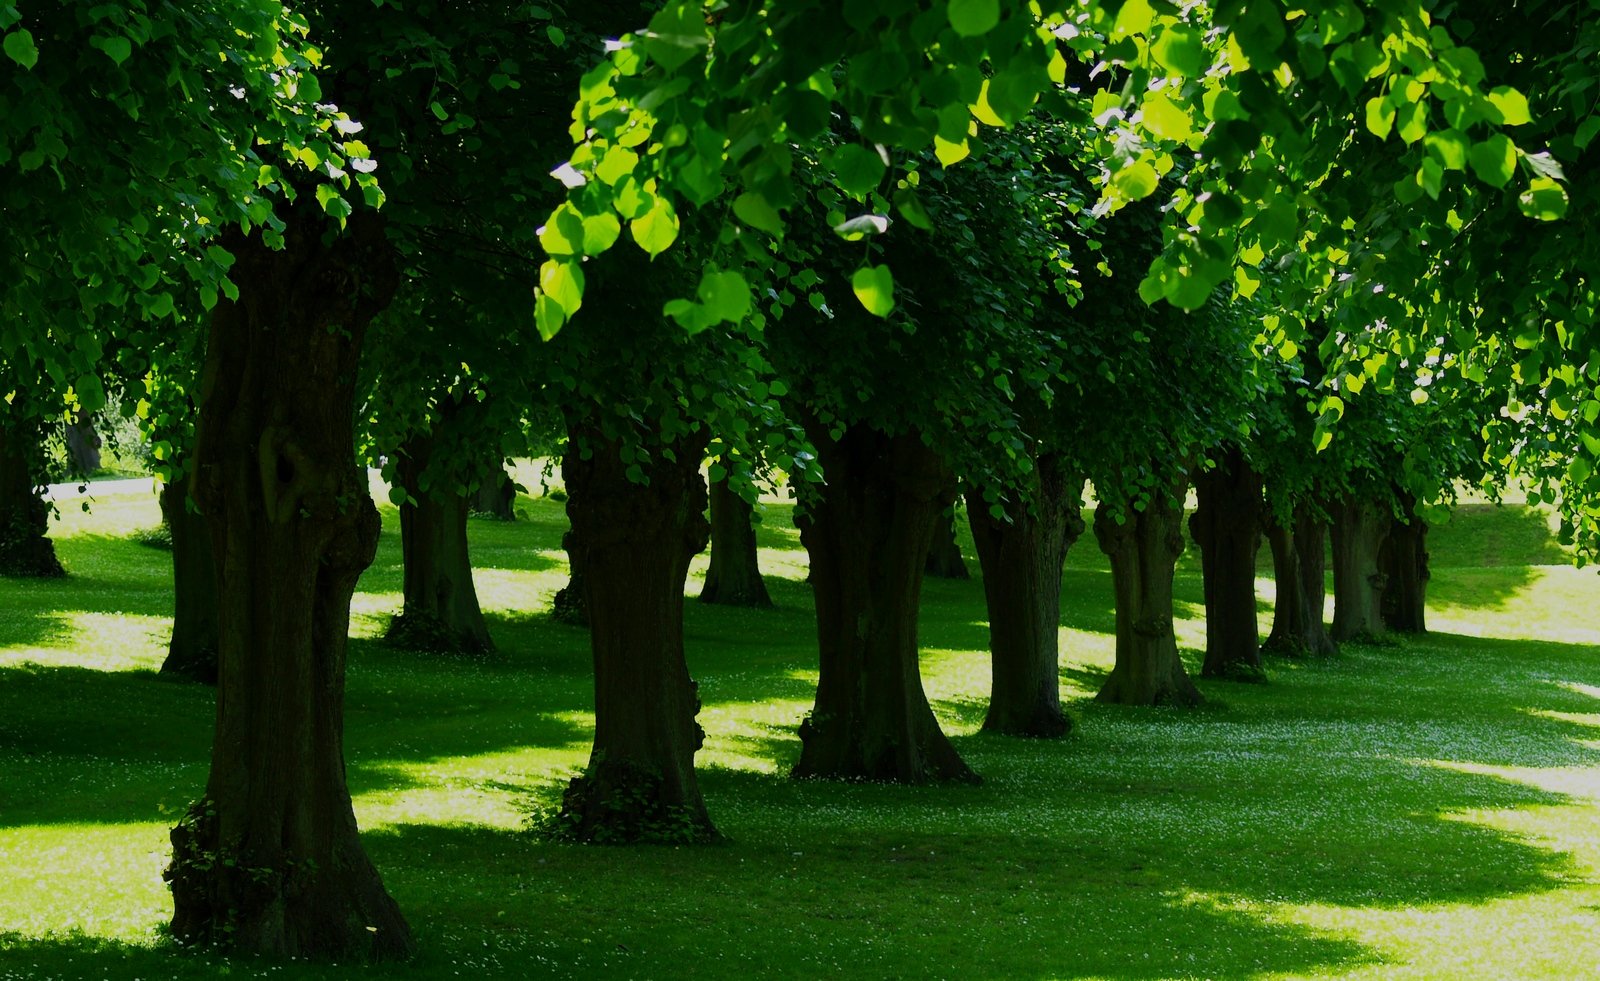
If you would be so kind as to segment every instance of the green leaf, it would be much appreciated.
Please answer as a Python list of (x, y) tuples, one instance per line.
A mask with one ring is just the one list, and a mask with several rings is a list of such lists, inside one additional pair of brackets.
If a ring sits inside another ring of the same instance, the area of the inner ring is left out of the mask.
[(1187, 113), (1170, 99), (1164, 92), (1150, 92), (1145, 95), (1142, 104), (1142, 117), (1145, 127), (1157, 136), (1166, 139), (1181, 142), (1189, 138), (1193, 131), (1191, 121)]
[(1000, 17), (1000, 7), (999, 0), (950, 0), (948, 10), (949, 23), (957, 34), (968, 37), (976, 37), (987, 33), (998, 24)]
[(833, 152), (829, 157), (828, 162), (840, 187), (848, 193), (857, 197), (864, 197), (879, 186), (887, 167), (877, 151), (855, 144), (848, 144)]
[(650, 58), (670, 71), (674, 71), (709, 47), (703, 6), (696, 0), (677, 0), (655, 14), (650, 21), (648, 31), (643, 33), (643, 48)]
[(948, 141), (941, 136), (935, 135), (934, 140), (935, 154), (942, 166), (949, 167), (969, 156), (970, 150), (967, 140), (963, 138), (959, 143)]
[(1454, 128), (1427, 134), (1424, 141), (1425, 146), (1432, 157), (1446, 170), (1465, 170), (1469, 144), (1468, 138), (1459, 130)]
[(1384, 96), (1377, 96), (1367, 100), (1365, 118), (1367, 129), (1381, 139), (1386, 139), (1392, 130), (1396, 115), (1394, 108)]
[(96, 46), (112, 59), (115, 64), (120, 66), (131, 56), (132, 44), (130, 40), (124, 37), (117, 36), (97, 40)]
[(1148, 163), (1140, 161), (1122, 169), (1113, 176), (1112, 183), (1121, 195), (1128, 200), (1141, 200), (1155, 191), (1159, 178), (1153, 166)]
[(895, 303), (893, 295), (894, 287), (892, 273), (888, 266), (864, 266), (856, 270), (852, 278), (852, 287), (854, 294), (868, 312), (879, 317), (886, 317), (893, 311)]
[(553, 214), (539, 235), (540, 244), (550, 256), (576, 255), (582, 253), (582, 244), (584, 240), (584, 229), (582, 217), (571, 204), (563, 203)]
[(1501, 115), (1503, 125), (1513, 126), (1531, 123), (1529, 107), (1526, 97), (1516, 89), (1508, 86), (1500, 86), (1493, 89), (1488, 96), (1489, 101)]
[(751, 289), (744, 276), (735, 271), (709, 272), (701, 279), (697, 294), (711, 316), (718, 320), (736, 323), (748, 316), (752, 303)]
[(38, 62), (38, 52), (32, 35), (28, 30), (19, 28), (7, 34), (0, 46), (11, 60), (30, 71)]
[(630, 233), (637, 244), (653, 257), (665, 251), (677, 238), (680, 221), (666, 198), (657, 198), (651, 209), (630, 224)]
[(1504, 187), (1513, 175), (1516, 163), (1516, 147), (1505, 134), (1495, 133), (1485, 140), (1472, 146), (1468, 152), (1468, 160), (1472, 170), (1479, 180), (1498, 188)]
[(756, 192), (745, 192), (734, 200), (733, 209), (735, 216), (749, 226), (779, 237), (783, 232), (783, 221), (777, 210), (770, 204), (764, 196)]
[(585, 255), (598, 255), (609, 249), (620, 235), (621, 225), (617, 218), (609, 213), (597, 216), (585, 216), (582, 221), (582, 250)]
[(1405, 104), (1397, 111), (1398, 134), (1404, 143), (1411, 144), (1421, 139), (1428, 132), (1428, 112), (1426, 102), (1417, 101)]
[(718, 321), (704, 306), (685, 299), (678, 298), (668, 301), (663, 308), (663, 314), (675, 320), (688, 335), (698, 334)]
[(542, 339), (549, 342), (559, 331), (567, 318), (559, 303), (543, 293), (537, 293), (535, 303), (536, 327)]
[(1153, 56), (1173, 73), (1189, 78), (1200, 77), (1208, 64), (1201, 31), (1191, 25), (1180, 24), (1166, 27), (1154, 40), (1150, 49)]
[(568, 319), (581, 308), (584, 286), (584, 276), (577, 262), (550, 260), (542, 264), (539, 277), (539, 285), (543, 295), (557, 303)]
[(1519, 198), (1519, 204), (1523, 213), (1529, 217), (1544, 221), (1557, 220), (1565, 216), (1568, 206), (1568, 199), (1566, 191), (1562, 185), (1547, 177), (1538, 177), (1530, 181), (1528, 189)]
[(639, 159), (638, 153), (626, 148), (613, 146), (606, 153), (595, 169), (595, 176), (605, 184), (614, 186), (627, 176), (631, 175)]
[(87, 373), (80, 376), (74, 384), (73, 390), (82, 409), (86, 412), (91, 413), (97, 412), (106, 405), (106, 396), (100, 377), (92, 373)]

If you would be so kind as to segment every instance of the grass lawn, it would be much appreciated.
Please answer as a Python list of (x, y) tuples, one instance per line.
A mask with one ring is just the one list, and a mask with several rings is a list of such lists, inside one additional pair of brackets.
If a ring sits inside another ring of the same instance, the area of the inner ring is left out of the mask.
[[(397, 516), (386, 507), (383, 546), (356, 596), (348, 696), (348, 773), (366, 844), (418, 937), (422, 956), (404, 968), (287, 966), (176, 950), (161, 938), (171, 901), (161, 880), (169, 826), (204, 785), (213, 707), (210, 690), (157, 678), (170, 612), (168, 556), (126, 536), (159, 520), (147, 490), (100, 496), (89, 515), (67, 502), (55, 533), (68, 580), (0, 583), (0, 978), (433, 977), (1469, 978), (1594, 977), (1600, 965), (1600, 580), (1566, 566), (1540, 513), (1470, 504), (1435, 534), (1429, 636), (1315, 662), (1272, 661), (1269, 686), (1200, 682), (1209, 706), (1190, 712), (1103, 707), (1089, 702), (1112, 658), (1110, 574), (1090, 537), (1070, 555), (1064, 590), (1063, 683), (1077, 727), (1065, 742), (1031, 742), (979, 735), (989, 673), (980, 583), (928, 581), (922, 621), (925, 682), (941, 720), (985, 782), (981, 787), (917, 788), (788, 780), (815, 681), (815, 641), (802, 551), (784, 505), (768, 507), (760, 554), (778, 609), (754, 612), (688, 605), (686, 646), (704, 701), (703, 790), (727, 844), (708, 848), (571, 846), (546, 843), (523, 831), (531, 809), (550, 805), (587, 755), (592, 708), (586, 635), (543, 614), (564, 577), (561, 505), (522, 498), (523, 522), (472, 521), (479, 591), (504, 658), (486, 664), (393, 651), (374, 640), (401, 599)], [(1204, 636), (1197, 559), (1192, 548), (1179, 568), (1178, 632), (1193, 671)], [(1262, 566), (1262, 630), (1270, 623), (1271, 575)]]

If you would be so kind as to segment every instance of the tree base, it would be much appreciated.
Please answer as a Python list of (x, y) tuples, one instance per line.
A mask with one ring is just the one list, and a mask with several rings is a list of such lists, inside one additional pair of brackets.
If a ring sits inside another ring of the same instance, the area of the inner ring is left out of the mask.
[(158, 672), (161, 677), (213, 686), (217, 685), (219, 656), (216, 648), (182, 651), (169, 648), (169, 653)]
[(0, 576), (11, 578), (62, 578), (67, 574), (56, 556), (52, 542), (48, 538), (32, 537), (0, 544)]
[(416, 613), (403, 613), (393, 617), (383, 639), (387, 645), (401, 649), (426, 653), (486, 656), (496, 653), (492, 645), (487, 645), (473, 637), (471, 633), (453, 628), (437, 617)]
[(639, 766), (623, 763), (601, 763), (569, 782), (559, 810), (537, 822), (537, 829), (552, 840), (594, 844), (658, 843), (665, 844), (701, 844), (719, 842), (721, 838), (702, 807), (669, 800), (664, 791), (667, 784), (660, 775)]
[(1269, 681), (1266, 671), (1260, 665), (1243, 662), (1229, 662), (1219, 666), (1206, 665), (1202, 668), (1201, 677), (1209, 679), (1242, 683), (1265, 684)]
[(571, 626), (588, 628), (590, 624), (587, 608), (583, 595), (581, 581), (575, 578), (555, 594), (552, 602), (551, 615), (557, 622)]
[(1070, 734), (1072, 727), (1071, 719), (1065, 714), (1057, 710), (1042, 709), (1026, 717), (1014, 717), (1003, 719), (986, 718), (982, 728), (983, 732), (1020, 738), (1051, 739), (1063, 738)]

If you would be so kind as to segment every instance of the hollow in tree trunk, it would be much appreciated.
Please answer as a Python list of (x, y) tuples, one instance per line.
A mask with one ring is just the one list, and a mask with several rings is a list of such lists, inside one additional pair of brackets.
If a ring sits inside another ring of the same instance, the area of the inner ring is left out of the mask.
[(368, 322), (394, 292), (395, 268), (376, 218), (358, 213), (337, 236), (312, 206), (290, 219), (281, 251), (268, 249), (255, 237), (230, 241), (239, 299), (218, 305), (212, 317), (194, 462), (195, 498), (206, 515), (218, 569), (219, 670), (216, 726), (207, 789), (171, 833), (174, 854), (166, 873), (175, 901), (171, 932), (180, 942), (214, 944), (247, 954), (318, 959), (393, 959), (413, 953), (410, 931), (359, 841), (342, 753), (344, 680), (350, 601), (358, 577), (374, 557), (381, 524), (353, 455), (353, 393), (360, 347)]
[(694, 774), (694, 756), (704, 739), (696, 718), (701, 703), (685, 662), (683, 638), (684, 587), (690, 560), (704, 548), (708, 539), (707, 492), (698, 467), (707, 441), (704, 435), (686, 437), (671, 445), (672, 454), (653, 452), (645, 469), (649, 485), (629, 481), (621, 445), (586, 429), (573, 433), (563, 464), (572, 529), (567, 546), (582, 574), (585, 604), (590, 614), (595, 676), (595, 736), (589, 766), (566, 789), (557, 826), (564, 836), (586, 841), (617, 842), (638, 840), (705, 841), (717, 838)]
[(802, 751), (794, 776), (910, 782), (949, 781), (979, 782), (937, 724), (921, 682), (917, 631), (920, 590), (933, 521), (954, 495), (954, 476), (916, 432), (891, 436), (857, 423), (835, 440), (826, 425), (806, 425), (827, 477), (797, 521), (809, 556), (818, 628), (820, 671), (815, 707), (800, 727)]
[(160, 508), (171, 537), (174, 581), (174, 612), (172, 633), (166, 658), (159, 673), (214, 685), (217, 681), (219, 637), (218, 618), (218, 585), (210, 535), (205, 517), (189, 506), (191, 477), (184, 473), (166, 484), (160, 493)]
[(1236, 446), (1224, 453), (1214, 469), (1195, 474), (1197, 509), (1190, 521), (1190, 531), (1200, 550), (1206, 618), (1206, 650), (1201, 676), (1249, 681), (1265, 681), (1260, 655), (1255, 586), (1255, 567), (1261, 539), (1263, 482)]
[(470, 510), (473, 515), (504, 521), (514, 521), (516, 517), (514, 505), (517, 494), (516, 484), (510, 475), (501, 469), (497, 474), (485, 478), (471, 497)]
[(8, 408), (0, 397), (0, 575), (11, 577), (57, 578), (65, 574), (48, 536), (50, 507), (37, 492), (36, 467), (42, 454), (42, 428), (37, 420), (28, 419), (20, 394)]
[(756, 538), (753, 523), (754, 512), (752, 505), (730, 487), (729, 480), (725, 477), (710, 484), (710, 554), (709, 567), (699, 600), (706, 603), (753, 607), (770, 607), (772, 603), (759, 570)]
[(1379, 558), (1393, 518), (1386, 509), (1370, 498), (1346, 497), (1337, 502), (1333, 509), (1332, 544), (1335, 602), (1335, 613), (1331, 636), (1337, 642), (1380, 637), (1384, 631), (1380, 611), (1386, 579), (1379, 565)]
[(994, 518), (980, 492), (968, 491), (967, 509), (982, 576), (988, 609), (992, 673), (991, 697), (983, 729), (1008, 735), (1051, 737), (1066, 735), (1071, 725), (1060, 704), (1059, 653), (1060, 601), (1063, 562), (1069, 549), (1086, 528), (1080, 512), (1083, 477), (1066, 472), (1059, 457), (1044, 454), (1036, 463), (1037, 480), (1031, 502), (1014, 498), (1006, 502), (1004, 518)]
[[(1094, 529), (1097, 541), (1110, 560), (1115, 600), (1115, 663), (1111, 673), (1096, 696), (1097, 701), (1129, 705), (1196, 705), (1204, 700), (1187, 673), (1177, 650), (1173, 626), (1173, 581), (1176, 562), (1184, 547), (1181, 509), (1163, 499), (1158, 492), (1143, 511), (1128, 512), (1120, 525), (1111, 506), (1103, 501), (1095, 510)], [(1182, 501), (1182, 485), (1173, 490), (1174, 499)]]
[(1338, 653), (1337, 646), (1329, 635), (1324, 620), (1326, 589), (1325, 573), (1326, 525), (1318, 507), (1309, 501), (1296, 504), (1289, 525), (1285, 526), (1269, 516), (1267, 530), (1273, 556), (1276, 597), (1272, 630), (1262, 649), (1284, 655), (1334, 656)]
[(1385, 580), (1381, 606), (1382, 619), (1389, 630), (1402, 633), (1426, 633), (1426, 588), (1431, 576), (1426, 541), (1429, 527), (1416, 512), (1416, 501), (1414, 496), (1401, 492), (1400, 499), (1402, 517), (1394, 519), (1380, 557), (1380, 563)]
[(404, 568), (402, 613), (392, 620), (385, 640), (399, 647), (431, 652), (481, 654), (495, 650), (475, 592), (467, 535), (468, 498), (437, 481), (425, 490), (421, 479), (433, 456), (440, 426), (448, 425), (450, 399), (441, 400), (447, 420), (435, 423), (436, 431), (411, 437), (396, 456), (397, 481), (412, 499), (400, 507), (401, 535)]
[(930, 541), (930, 546), (924, 572), (933, 577), (963, 580), (969, 579), (970, 575), (963, 558), (957, 539), (953, 508), (945, 508), (936, 518)]

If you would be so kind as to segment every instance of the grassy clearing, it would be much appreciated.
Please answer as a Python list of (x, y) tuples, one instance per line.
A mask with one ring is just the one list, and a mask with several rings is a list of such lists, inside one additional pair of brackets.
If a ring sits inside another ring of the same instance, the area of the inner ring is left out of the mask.
[[(103, 494), (90, 515), (68, 508), (55, 534), (71, 579), (53, 583), (0, 582), (0, 978), (335, 977), (767, 977), (1356, 978), (1591, 977), (1600, 957), (1600, 631), (1595, 574), (1565, 568), (1539, 513), (1469, 509), (1434, 535), (1433, 636), (1383, 648), (1351, 648), (1336, 662), (1273, 662), (1271, 686), (1201, 683), (1211, 705), (1190, 713), (1109, 708), (1087, 701), (1111, 663), (1108, 570), (1089, 539), (1070, 556), (1064, 591), (1064, 682), (1079, 727), (1065, 743), (1017, 741), (978, 735), (988, 680), (981, 584), (931, 580), (925, 589), (925, 675), (940, 718), (987, 783), (974, 789), (789, 782), (797, 721), (810, 705), (815, 658), (804, 557), (784, 506), (771, 507), (760, 538), (777, 610), (754, 612), (688, 606), (688, 652), (705, 700), (704, 792), (729, 845), (710, 848), (589, 848), (543, 843), (520, 831), (529, 805), (551, 802), (587, 754), (591, 706), (587, 637), (542, 615), (564, 576), (560, 504), (523, 498), (520, 523), (472, 522), (480, 594), (505, 657), (487, 665), (391, 651), (374, 640), (399, 603), (400, 561), (394, 511), (386, 510), (384, 544), (356, 599), (348, 703), (350, 778), (368, 847), (421, 939), (423, 956), (408, 968), (289, 967), (176, 952), (159, 938), (171, 904), (160, 879), (169, 824), (204, 784), (212, 708), (210, 691), (157, 679), (169, 614), (167, 556), (126, 537), (158, 520), (153, 497)], [(1194, 551), (1179, 570), (1179, 637), (1191, 655), (1204, 638)], [(1270, 578), (1262, 578), (1263, 627), (1270, 612)]]

